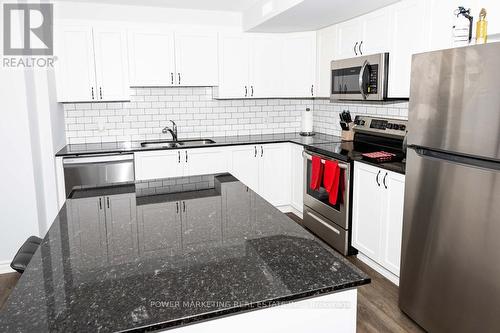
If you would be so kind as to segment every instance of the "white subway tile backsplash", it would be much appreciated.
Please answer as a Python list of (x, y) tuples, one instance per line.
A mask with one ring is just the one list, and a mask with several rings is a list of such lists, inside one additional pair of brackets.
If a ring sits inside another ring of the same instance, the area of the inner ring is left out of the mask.
[(309, 107), (314, 110), (314, 131), (340, 136), (340, 127), (338, 123), (338, 113), (344, 110), (350, 110), (353, 115), (362, 114), (402, 118), (408, 118), (408, 102), (375, 104), (353, 103), (331, 103), (325, 99), (264, 99), (242, 100), (213, 100), (211, 87), (149, 88), (136, 87), (132, 89), (131, 101), (114, 103), (84, 103), (64, 104), (67, 142), (71, 144), (117, 141), (171, 139), (168, 135), (162, 134), (162, 128), (169, 124), (168, 119), (176, 120), (180, 137), (192, 138), (206, 136), (265, 134), (293, 132), (300, 131), (302, 111)]

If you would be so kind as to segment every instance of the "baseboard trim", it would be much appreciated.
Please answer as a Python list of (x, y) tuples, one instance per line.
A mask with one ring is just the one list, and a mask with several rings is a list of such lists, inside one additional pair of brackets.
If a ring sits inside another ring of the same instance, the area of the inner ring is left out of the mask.
[(357, 259), (358, 259), (376, 271), (382, 275), (391, 282), (397, 286), (399, 286), (399, 277), (395, 275), (362, 253), (360, 252), (356, 255)]
[(6, 261), (2, 262), (0, 262), (0, 274), (3, 274), (15, 272), (10, 266), (10, 262)]
[(301, 219), (303, 218), (303, 214), (302, 212), (298, 210), (294, 207), (290, 205), (286, 205), (284, 206), (277, 206), (276, 208), (280, 210), (281, 212), (286, 213), (292, 213), (301, 218)]

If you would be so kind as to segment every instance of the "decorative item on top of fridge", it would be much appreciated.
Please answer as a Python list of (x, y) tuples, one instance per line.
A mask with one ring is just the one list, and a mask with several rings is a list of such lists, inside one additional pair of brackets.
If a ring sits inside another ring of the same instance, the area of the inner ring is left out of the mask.
[(460, 5), (454, 12), (455, 17), (455, 21), (453, 27), (453, 44), (455, 47), (460, 46), (468, 46), (472, 38), (473, 17), (470, 14), (470, 8), (466, 9)]
[(476, 44), (483, 44), (487, 43), (487, 23), (486, 18), (487, 12), (485, 8), (482, 8), (479, 14), (479, 19), (476, 25)]

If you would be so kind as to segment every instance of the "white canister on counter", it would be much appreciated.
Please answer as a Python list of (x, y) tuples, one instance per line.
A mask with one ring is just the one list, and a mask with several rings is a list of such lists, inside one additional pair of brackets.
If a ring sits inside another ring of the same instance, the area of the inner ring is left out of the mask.
[(306, 108), (302, 113), (301, 130), (300, 134), (304, 136), (309, 136), (314, 135), (313, 128), (313, 112), (310, 108)]

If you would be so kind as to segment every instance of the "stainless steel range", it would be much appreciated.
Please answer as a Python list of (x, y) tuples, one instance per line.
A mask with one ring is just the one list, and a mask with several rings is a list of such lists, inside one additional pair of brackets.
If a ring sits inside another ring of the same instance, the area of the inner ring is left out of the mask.
[[(310, 145), (304, 152), (304, 210), (303, 225), (310, 230), (342, 254), (347, 255), (356, 254), (356, 250), (350, 246), (352, 185), (353, 181), (351, 169), (355, 160), (363, 160), (363, 154), (381, 151), (390, 153), (394, 156), (393, 161), (379, 164), (381, 166), (391, 170), (398, 169), (404, 169), (405, 150), (403, 144), (406, 133), (407, 124), (406, 120), (380, 118), (365, 116), (357, 116), (354, 121), (354, 141), (350, 142), (333, 142)], [(338, 163), (340, 170), (340, 181), (344, 186), (339, 186), (337, 204), (330, 204), (329, 199), (329, 194), (322, 183), (316, 191), (311, 188), (312, 162), (313, 155), (321, 158), (321, 162), (334, 161)]]

